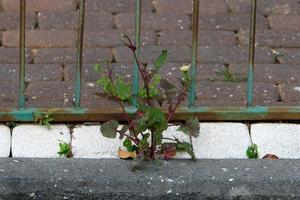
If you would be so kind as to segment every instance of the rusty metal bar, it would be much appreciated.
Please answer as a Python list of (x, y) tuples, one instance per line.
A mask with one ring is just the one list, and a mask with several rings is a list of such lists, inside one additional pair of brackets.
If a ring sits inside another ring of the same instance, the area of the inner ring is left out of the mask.
[[(283, 106), (279, 107), (202, 107), (194, 109), (187, 108), (180, 108), (176, 113), (173, 120), (176, 121), (185, 119), (191, 115), (196, 116), (201, 121), (238, 121), (242, 122), (247, 121), (274, 121), (278, 120), (283, 121), (300, 121), (300, 106)], [(106, 121), (112, 119), (123, 121), (125, 117), (120, 108), (111, 108), (103, 107), (105, 108), (91, 109), (60, 108), (62, 109), (55, 108), (53, 113), (51, 115), (55, 122), (93, 122)], [(34, 114), (38, 113), (43, 114), (48, 113), (49, 109), (43, 109), (29, 108), (24, 110), (12, 109), (0, 109), (0, 122), (34, 122)]]
[(78, 29), (78, 33), (77, 50), (76, 65), (75, 92), (75, 100), (74, 105), (77, 110), (80, 106), (81, 94), (81, 89), (82, 73), (83, 47), (84, 29), (85, 9), (85, 0), (80, 0), (79, 16)]
[(192, 53), (191, 70), (190, 70), (192, 82), (191, 80), (191, 86), (189, 96), (189, 107), (193, 107), (195, 106), (196, 94), (196, 80), (197, 66), (198, 42), (198, 38), (199, 14), (199, 0), (194, 0), (193, 6), (192, 29)]
[(25, 24), (26, 18), (26, 1), (24, 0), (20, 0), (20, 34), (19, 38), (20, 42), (19, 61), (19, 109), (21, 109), (25, 108), (25, 61), (26, 57), (25, 46), (25, 30), (26, 22)]
[(257, 4), (257, 0), (251, 0), (251, 18), (250, 27), (249, 46), (249, 51), (248, 66), (248, 70), (247, 89), (247, 106), (253, 106), (254, 92), (254, 79), (255, 51), (255, 45), (256, 25), (256, 16)]

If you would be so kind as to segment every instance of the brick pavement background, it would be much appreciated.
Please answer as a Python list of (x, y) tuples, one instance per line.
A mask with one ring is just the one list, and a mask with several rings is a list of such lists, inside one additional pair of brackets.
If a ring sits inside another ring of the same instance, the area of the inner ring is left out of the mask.
[[(72, 105), (77, 22), (78, 14), (78, 0), (27, 0), (27, 46), (26, 93), (28, 106), (47, 107), (57, 106), (62, 107)], [(246, 97), (247, 45), (249, 32), (250, 10), (249, 0), (201, 0), (200, 11), (200, 35), (197, 105), (244, 105)], [(255, 78), (255, 104), (260, 105), (295, 105), (300, 103), (300, 6), (299, 0), (265, 0), (258, 1), (257, 40), (257, 50)], [(95, 84), (97, 77), (93, 70), (93, 64), (100, 62), (110, 61), (118, 73), (122, 73), (130, 80), (132, 67), (130, 53), (119, 40), (120, 33), (125, 32), (132, 36), (134, 31), (134, 0), (86, 0), (86, 25), (84, 47), (84, 78), (82, 104), (88, 107), (115, 105), (98, 95), (99, 90)], [(173, 80), (179, 73), (178, 67), (191, 61), (191, 24), (192, 0), (143, 0), (142, 43), (142, 62), (146, 64), (152, 61), (162, 49), (168, 49), (170, 55), (165, 69), (161, 73)], [(19, 0), (0, 0), (0, 107), (13, 107), (17, 105), (18, 69), (18, 52)], [(230, 70), (236, 77), (236, 81), (225, 81), (224, 70)]]

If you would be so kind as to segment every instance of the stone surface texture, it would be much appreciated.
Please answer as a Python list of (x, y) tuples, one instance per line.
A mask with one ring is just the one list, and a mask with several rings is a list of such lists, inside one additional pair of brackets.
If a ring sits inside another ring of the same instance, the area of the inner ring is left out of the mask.
[(246, 158), (245, 152), (250, 144), (250, 138), (248, 128), (245, 124), (237, 123), (200, 123), (200, 133), (198, 138), (194, 140), (193, 144), (196, 157), (199, 158), (221, 159), (228, 158)]
[(103, 137), (103, 136), (100, 131), (100, 126), (78, 126), (73, 129), (72, 138), (72, 150), (74, 158), (117, 158), (117, 153), (118, 147), (122, 145), (121, 141), (118, 138), (114, 139), (110, 139)]
[(128, 199), (135, 200), (153, 200), (162, 199), (166, 200), (183, 199), (222, 199), (226, 200), (237, 199), (251, 200), (256, 199), (282, 199), (284, 200), (300, 198), (300, 179), (299, 174), (300, 164), (300, 160), (281, 160), (274, 162), (267, 161), (239, 160), (202, 160), (195, 162), (180, 160), (173, 160), (168, 162), (164, 162), (162, 166), (152, 165), (146, 163), (136, 171), (130, 170), (130, 161), (105, 159), (35, 159), (4, 158), (0, 160), (0, 199), (6, 200), (17, 199), (72, 199), (85, 200), (89, 199), (110, 200)]
[(10, 128), (6, 126), (2, 125), (0, 125), (0, 157), (8, 157), (10, 156), (11, 142), (11, 135)]
[(259, 151), (259, 156), (262, 157), (267, 154), (272, 154), (276, 155), (280, 158), (285, 159), (300, 159), (300, 148), (299, 144), (300, 140), (300, 125), (296, 124), (278, 124), (270, 123), (268, 124), (255, 124), (251, 125), (251, 136), (254, 143), (258, 145)]
[(53, 157), (51, 158), (59, 157), (58, 153), (59, 149), (59, 143), (63, 142), (70, 143), (71, 141), (70, 132), (69, 128), (65, 125), (51, 125), (51, 129), (49, 131), (45, 126), (33, 125), (19, 125), (14, 128), (12, 132), (12, 157), (29, 157), (48, 158)]

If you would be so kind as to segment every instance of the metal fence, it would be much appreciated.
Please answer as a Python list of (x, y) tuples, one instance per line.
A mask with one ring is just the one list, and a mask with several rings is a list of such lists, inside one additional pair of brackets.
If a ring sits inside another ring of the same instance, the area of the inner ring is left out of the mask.
[[(253, 92), (255, 61), (255, 42), (256, 20), (257, 0), (251, 0), (251, 21), (250, 28), (247, 89), (247, 106), (243, 107), (195, 107), (196, 93), (197, 54), (198, 44), (199, 4), (199, 0), (194, 0), (192, 20), (192, 50), (191, 71), (192, 83), (188, 99), (189, 103), (187, 107), (181, 107), (175, 115), (174, 120), (182, 120), (188, 115), (195, 115), (202, 121), (246, 121), (287, 120), (300, 120), (300, 106), (280, 106), (274, 107), (258, 106), (254, 106), (253, 101)], [(80, 0), (78, 28), (78, 34), (75, 83), (75, 93), (74, 107), (70, 108), (56, 109), (52, 116), (56, 122), (69, 122), (92, 121), (104, 121), (112, 118), (122, 120), (122, 110), (117, 108), (94, 109), (90, 109), (81, 108), (80, 104), (81, 94), (82, 64), (83, 46), (85, 7), (85, 0)], [(26, 7), (26, 0), (20, 0), (20, 42), (19, 85), (19, 109), (0, 108), (0, 122), (14, 121), (33, 122), (35, 113), (46, 114), (49, 109), (26, 108), (25, 103), (25, 29)], [(137, 54), (139, 57), (141, 45), (141, 14), (142, 0), (136, 0), (135, 19), (135, 42), (137, 49)], [(139, 81), (139, 75), (137, 63), (134, 63), (133, 76), (133, 105), (127, 109), (130, 112), (134, 112), (137, 105), (136, 97), (138, 93)]]

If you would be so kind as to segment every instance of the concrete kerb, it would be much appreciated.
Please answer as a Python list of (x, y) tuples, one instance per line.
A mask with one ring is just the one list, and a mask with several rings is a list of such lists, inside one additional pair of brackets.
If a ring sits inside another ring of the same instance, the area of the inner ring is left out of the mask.
[[(0, 128), (0, 157), (8, 157), (11, 150), (13, 157), (41, 157), (53, 158), (58, 157), (59, 145), (60, 140), (71, 144), (74, 158), (117, 158), (117, 148), (123, 144), (119, 139), (107, 139), (102, 136), (99, 125), (79, 125), (73, 128), (69, 128), (65, 125), (52, 125), (50, 131), (44, 127), (36, 125), (19, 125), (12, 129), (12, 138), (8, 127), (2, 125)], [(199, 137), (193, 140), (194, 150), (195, 154), (198, 159), (217, 159), (240, 158), (247, 158), (245, 152), (251, 141), (249, 135), (249, 131), (246, 125), (241, 123), (200, 123), (200, 130)], [(260, 158), (267, 154), (276, 154), (279, 158), (296, 159), (300, 158), (299, 152), (300, 134), (300, 125), (295, 124), (263, 123), (261, 124), (255, 124), (251, 125), (251, 133), (253, 142), (258, 145)], [(166, 131), (165, 135), (169, 137), (175, 136), (182, 140), (189, 141), (189, 138), (185, 135), (176, 131), (177, 127), (171, 127)], [(176, 158), (189, 158), (189, 155), (179, 152)]]
[(173, 160), (168, 162), (164, 162), (163, 166), (155, 166), (147, 164), (138, 172), (134, 172), (129, 169), (130, 161), (125, 161), (117, 159), (39, 159), (1, 158), (0, 163), (0, 199), (85, 199), (130, 199), (134, 200), (149, 199), (265, 199), (300, 199), (300, 160), (280, 160), (276, 161), (256, 160), (200, 160), (196, 162), (184, 160)]

